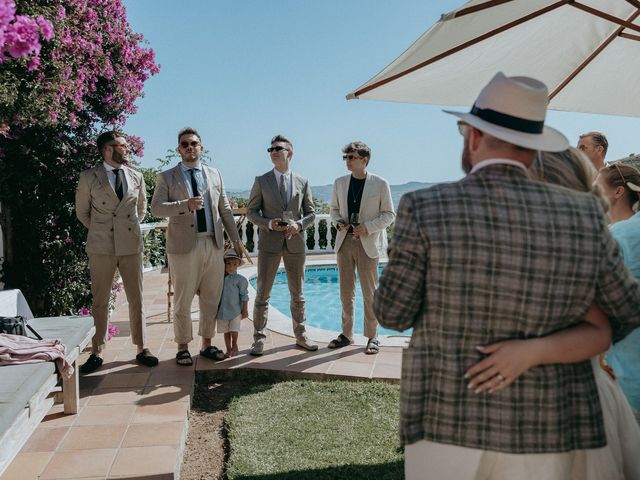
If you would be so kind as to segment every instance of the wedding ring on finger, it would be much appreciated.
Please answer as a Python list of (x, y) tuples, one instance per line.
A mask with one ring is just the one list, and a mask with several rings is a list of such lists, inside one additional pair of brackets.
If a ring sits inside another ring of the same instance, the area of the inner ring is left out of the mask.
[(500, 383), (502, 383), (506, 381), (506, 379), (502, 374), (498, 373), (496, 376)]

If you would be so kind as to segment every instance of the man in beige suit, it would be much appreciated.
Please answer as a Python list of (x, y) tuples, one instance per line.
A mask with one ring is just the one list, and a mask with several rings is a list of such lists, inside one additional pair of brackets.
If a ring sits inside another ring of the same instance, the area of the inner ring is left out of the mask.
[[(289, 166), (293, 154), (292, 143), (282, 135), (277, 135), (271, 141), (271, 146), (267, 149), (275, 168), (256, 178), (251, 191), (247, 212), (248, 219), (259, 228), (257, 293), (254, 305), (254, 342), (250, 354), (258, 356), (263, 354), (268, 311), (268, 302), (280, 261), (283, 260), (291, 299), (291, 311), (294, 333), (297, 345), (307, 350), (314, 351), (319, 347), (306, 336), (303, 288), (305, 260), (305, 251), (304, 230), (314, 222), (315, 214), (311, 191), (308, 180), (291, 172)], [(285, 211), (291, 217), (286, 220)]]
[(175, 297), (174, 332), (177, 347), (176, 362), (180, 365), (192, 365), (193, 361), (188, 349), (188, 343), (193, 339), (191, 305), (195, 294), (199, 292), (200, 317), (198, 334), (202, 337), (200, 355), (215, 360), (224, 359), (224, 353), (210, 343), (215, 333), (215, 320), (221, 296), (224, 277), (224, 240), (223, 227), (232, 242), (238, 255), (242, 255), (239, 236), (219, 171), (200, 162), (203, 149), (199, 133), (190, 127), (179, 132), (177, 150), (183, 159), (178, 165), (158, 175), (151, 205), (152, 215), (169, 218), (166, 247)]
[(83, 374), (92, 373), (103, 364), (101, 353), (104, 347), (108, 324), (108, 304), (116, 267), (122, 278), (129, 307), (129, 316), (132, 341), (137, 347), (136, 361), (148, 367), (158, 365), (158, 360), (145, 347), (145, 322), (142, 299), (143, 277), (142, 263), (143, 239), (139, 223), (146, 210), (146, 191), (143, 175), (125, 164), (129, 154), (129, 148), (125, 139), (118, 131), (108, 131), (97, 137), (97, 146), (104, 160), (103, 164), (81, 172), (76, 193), (76, 216), (88, 230), (86, 249), (88, 255), (93, 299), (92, 310), (96, 331), (92, 343), (92, 353), (87, 361), (80, 369)]
[(353, 342), (354, 318), (354, 302), (357, 271), (364, 300), (364, 334), (368, 339), (366, 354), (375, 354), (379, 352), (379, 342), (377, 338), (378, 323), (373, 310), (374, 293), (378, 282), (378, 265), (380, 256), (385, 254), (387, 246), (386, 228), (394, 221), (395, 215), (388, 182), (383, 178), (370, 173), (366, 169), (371, 157), (371, 149), (363, 142), (352, 142), (343, 148), (343, 155), (347, 168), (351, 173), (335, 180), (332, 197), (330, 214), (332, 222), (338, 230), (335, 246), (340, 282), (340, 295), (343, 309), (342, 316), (342, 333), (328, 344), (328, 348), (338, 348), (348, 345)]

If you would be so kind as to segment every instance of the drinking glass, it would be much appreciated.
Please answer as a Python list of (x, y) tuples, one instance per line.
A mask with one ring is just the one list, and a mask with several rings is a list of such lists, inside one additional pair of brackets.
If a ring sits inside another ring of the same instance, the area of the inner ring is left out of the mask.
[(360, 224), (359, 214), (357, 213), (352, 213), (350, 216), (350, 224), (352, 228), (350, 230), (352, 233), (352, 237), (354, 240), (358, 240), (359, 236), (352, 230)]
[(293, 211), (283, 211), (282, 218), (283, 222), (286, 222), (288, 226), (294, 223)]

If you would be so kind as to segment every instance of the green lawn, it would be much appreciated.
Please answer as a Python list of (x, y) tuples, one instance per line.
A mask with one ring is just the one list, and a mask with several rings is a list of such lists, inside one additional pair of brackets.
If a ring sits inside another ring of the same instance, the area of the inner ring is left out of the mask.
[(264, 391), (238, 397), (232, 401), (226, 418), (230, 448), (227, 472), (228, 480), (307, 479), (403, 479), (403, 454), (399, 447), (398, 430), (399, 389), (397, 385), (375, 382), (357, 382), (339, 381), (325, 382), (303, 381), (288, 381), (274, 384)]

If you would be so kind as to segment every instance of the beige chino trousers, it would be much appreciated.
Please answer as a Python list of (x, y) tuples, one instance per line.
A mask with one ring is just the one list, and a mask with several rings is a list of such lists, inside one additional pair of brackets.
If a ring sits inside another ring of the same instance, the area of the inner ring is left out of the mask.
[(364, 301), (364, 334), (368, 339), (377, 337), (378, 322), (373, 311), (374, 293), (378, 285), (378, 269), (379, 257), (370, 258), (365, 251), (360, 240), (351, 235), (347, 235), (341, 245), (337, 255), (337, 262), (339, 274), (339, 284), (342, 307), (342, 334), (353, 341), (354, 329), (354, 306), (356, 283), (356, 270), (359, 278)]
[(91, 284), (91, 289), (93, 298), (92, 311), (96, 332), (92, 340), (92, 353), (100, 353), (105, 347), (108, 324), (108, 308), (114, 276), (117, 268), (122, 279), (126, 296), (129, 306), (129, 319), (132, 343), (138, 346), (144, 346), (146, 335), (146, 325), (142, 299), (143, 283), (142, 253), (131, 255), (119, 256), (98, 254), (88, 253)]
[(196, 245), (189, 253), (181, 254), (168, 254), (168, 259), (174, 291), (174, 341), (179, 344), (186, 344), (193, 340), (191, 305), (196, 292), (200, 291), (199, 299), (200, 317), (198, 334), (204, 338), (213, 338), (215, 334), (216, 317), (221, 296), (224, 279), (224, 271), (223, 250), (218, 248), (213, 237), (209, 236), (205, 236), (196, 238)]

